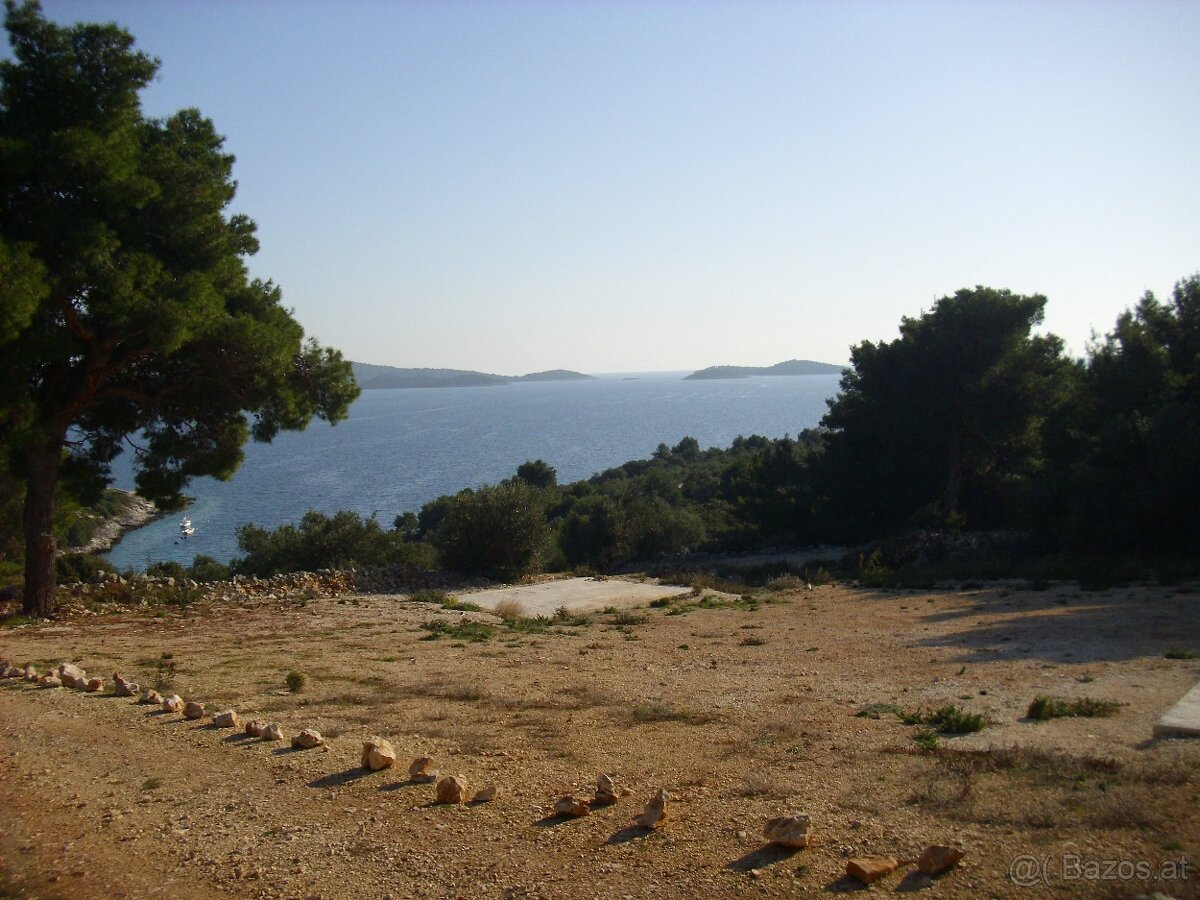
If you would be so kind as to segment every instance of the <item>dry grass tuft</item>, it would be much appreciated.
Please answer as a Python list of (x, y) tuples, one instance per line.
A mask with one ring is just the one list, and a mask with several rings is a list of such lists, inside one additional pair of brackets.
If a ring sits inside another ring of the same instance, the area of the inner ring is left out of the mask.
[(494, 614), (507, 622), (515, 621), (520, 619), (525, 618), (524, 609), (519, 601), (514, 599), (507, 599), (499, 601), (493, 610)]
[(789, 787), (767, 772), (759, 770), (743, 776), (740, 785), (735, 790), (736, 795), (742, 797), (761, 797), (775, 799), (783, 799), (791, 795)]
[(679, 722), (692, 725), (704, 725), (715, 721), (715, 717), (711, 714), (680, 707), (668, 701), (660, 699), (651, 699), (638, 702), (630, 712), (633, 723), (642, 724), (658, 722)]

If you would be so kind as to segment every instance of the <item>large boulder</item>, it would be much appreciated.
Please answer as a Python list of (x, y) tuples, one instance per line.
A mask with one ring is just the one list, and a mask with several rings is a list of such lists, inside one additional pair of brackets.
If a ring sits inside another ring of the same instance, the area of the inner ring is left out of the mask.
[(361, 763), (363, 768), (373, 771), (377, 771), (389, 768), (394, 765), (396, 758), (395, 750), (388, 740), (379, 737), (373, 737), (364, 743), (362, 752)]
[(460, 804), (466, 802), (468, 790), (466, 782), (461, 776), (446, 776), (438, 781), (436, 785), (436, 804)]

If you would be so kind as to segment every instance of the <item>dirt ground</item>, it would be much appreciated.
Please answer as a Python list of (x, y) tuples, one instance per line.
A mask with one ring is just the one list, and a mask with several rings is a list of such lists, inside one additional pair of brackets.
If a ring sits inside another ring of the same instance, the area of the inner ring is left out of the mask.
[[(459, 604), (365, 596), (164, 610), (157, 617), (104, 615), (0, 631), (0, 657), (43, 669), (66, 659), (108, 679), (116, 669), (144, 684), (281, 724), (289, 734), (314, 726), (328, 739), (326, 748), (293, 750), (112, 696), (0, 682), (0, 897), (91, 898), (128, 897), (612, 897), (785, 896), (861, 889), (844, 875), (848, 858), (871, 854), (912, 857), (934, 842), (962, 847), (964, 862), (935, 881), (905, 866), (869, 889), (941, 897), (1200, 895), (1200, 741), (1151, 739), (1153, 722), (1200, 679), (1200, 659), (1167, 650), (1200, 652), (1200, 586), (1135, 587), (1088, 593), (1061, 584), (1035, 591), (997, 584), (959, 591), (873, 591), (783, 581), (749, 599), (699, 590), (638, 608), (507, 623)], [(987, 718), (982, 732), (919, 742), (887, 704), (907, 712), (952, 704)], [(433, 785), (408, 782), (407, 763), (424, 754), (474, 789), (497, 785), (498, 799), (477, 805), (435, 806)], [(1039, 694), (1122, 703), (1111, 717), (1028, 721), (1025, 710)], [(552, 815), (554, 800), (568, 791), (589, 798), (602, 771), (630, 793), (617, 804), (566, 821)], [(812, 817), (813, 846), (788, 851), (762, 842), (764, 820), (793, 812)], [(358, 768), (362, 741), (373, 734), (389, 738), (399, 753), (398, 767), (373, 774)], [(633, 820), (660, 785), (670, 794), (669, 821), (656, 831), (634, 827)], [(284, 684), (289, 671), (305, 676), (299, 693)]]

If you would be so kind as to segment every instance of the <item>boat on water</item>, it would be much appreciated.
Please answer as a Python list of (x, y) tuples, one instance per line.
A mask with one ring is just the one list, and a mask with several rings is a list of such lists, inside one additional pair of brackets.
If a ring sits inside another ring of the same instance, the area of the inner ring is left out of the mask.
[(195, 530), (190, 519), (185, 517), (180, 523), (179, 528), (181, 537), (186, 538), (195, 533)]

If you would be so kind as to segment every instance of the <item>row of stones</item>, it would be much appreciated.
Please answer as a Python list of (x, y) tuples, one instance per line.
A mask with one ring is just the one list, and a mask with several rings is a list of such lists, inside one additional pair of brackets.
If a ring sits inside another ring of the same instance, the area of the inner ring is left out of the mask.
[[(847, 863), (847, 874), (868, 885), (876, 882), (902, 866), (915, 863), (921, 872), (935, 877), (948, 871), (960, 862), (964, 853), (958, 848), (932, 844), (914, 860), (883, 856), (851, 858)], [(435, 802), (439, 804), (483, 803), (494, 800), (499, 794), (494, 784), (469, 797), (468, 784), (460, 774), (440, 778), (432, 757), (415, 758), (407, 770), (413, 783), (435, 783)], [(0, 660), (0, 678), (20, 678), (47, 687), (63, 686), (94, 692), (103, 690), (104, 682), (102, 678), (88, 678), (85, 671), (71, 663), (61, 663), (54, 672), (39, 676), (32, 664), (22, 669), (5, 660)], [(204, 703), (184, 700), (176, 694), (164, 698), (155, 690), (140, 691), (139, 685), (114, 674), (114, 695), (139, 698), (138, 703), (160, 705), (166, 712), (181, 713), (188, 720), (202, 719), (207, 712)], [(583, 817), (594, 809), (615, 804), (625, 793), (609, 774), (601, 773), (597, 778), (595, 796), (589, 800), (570, 795), (559, 797), (553, 806), (556, 816)], [(794, 814), (767, 819), (762, 833), (768, 842), (791, 848), (807, 848), (811, 841), (811, 818), (806, 814)], [(362, 745), (361, 766), (375, 772), (393, 767), (398, 756), (392, 744), (382, 737), (371, 737)], [(635, 824), (647, 829), (657, 829), (667, 822), (669, 795), (661, 786), (651, 797)], [(268, 741), (284, 740), (281, 725), (252, 720), (245, 723), (244, 733)], [(326, 743), (318, 730), (309, 728), (292, 737), (291, 746), (300, 749), (313, 749)], [(237, 711), (230, 709), (212, 714), (212, 724), (218, 728), (236, 728), (241, 724)]]

